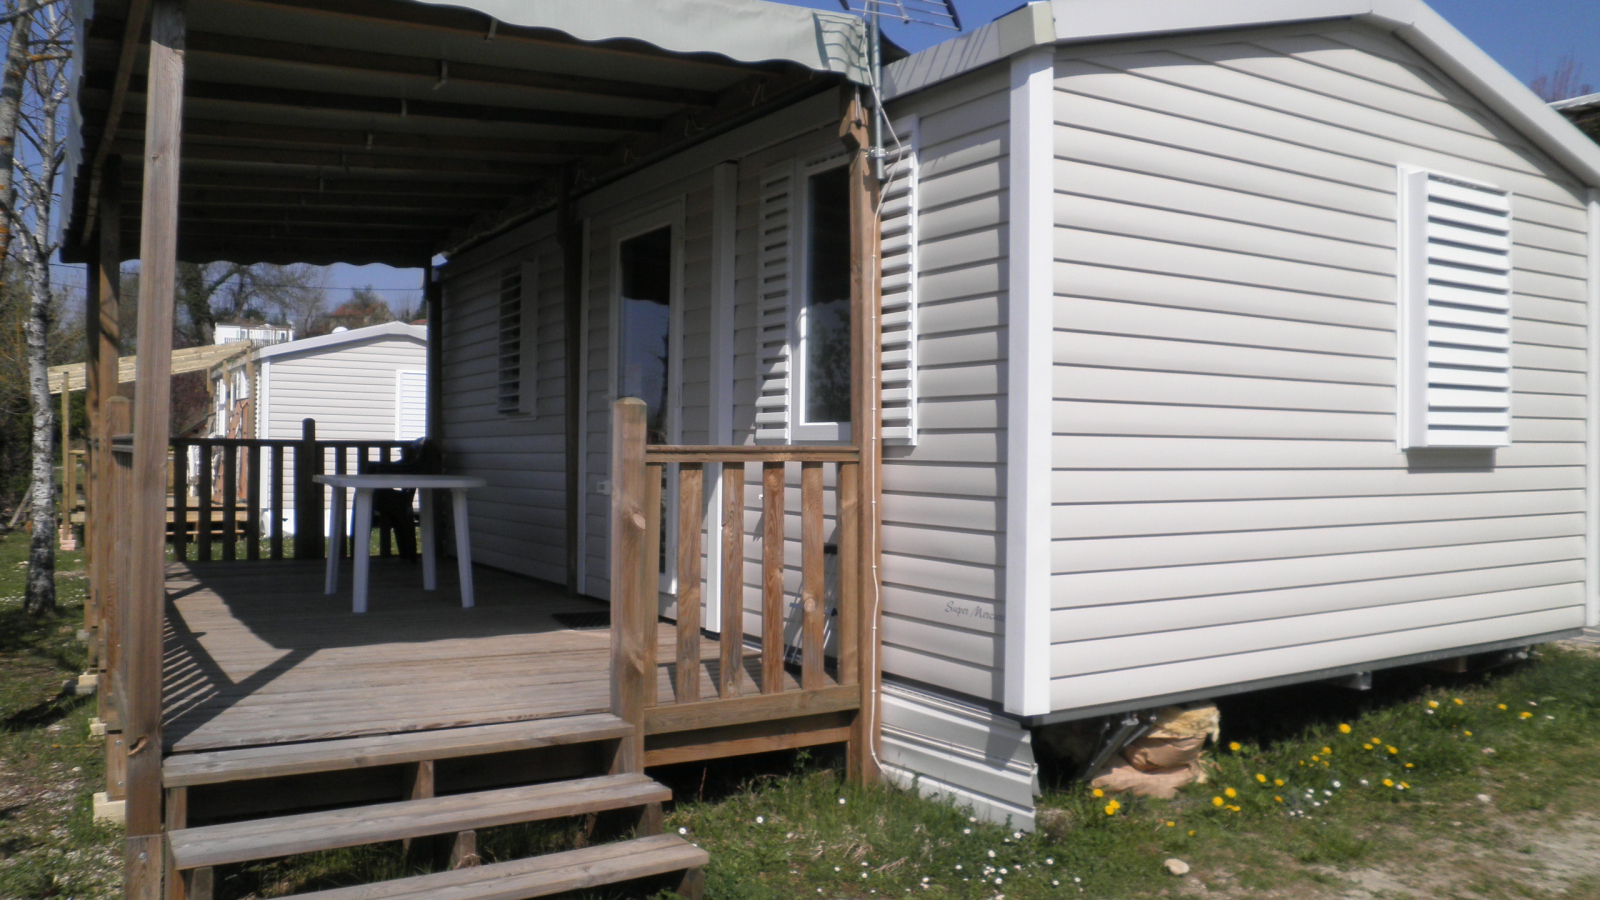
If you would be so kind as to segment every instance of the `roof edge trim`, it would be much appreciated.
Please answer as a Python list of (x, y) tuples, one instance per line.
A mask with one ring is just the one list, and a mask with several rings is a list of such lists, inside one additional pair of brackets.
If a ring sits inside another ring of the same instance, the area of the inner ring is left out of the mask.
[(254, 356), (258, 360), (272, 357), (322, 349), (341, 344), (383, 337), (408, 337), (427, 343), (427, 331), (425, 327), (399, 322), (386, 322), (381, 324), (271, 345), (259, 349)]

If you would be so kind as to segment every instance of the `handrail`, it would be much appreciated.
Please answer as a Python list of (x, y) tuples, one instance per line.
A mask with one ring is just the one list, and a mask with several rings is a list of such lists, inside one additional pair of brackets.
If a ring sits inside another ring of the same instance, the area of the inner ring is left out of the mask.
[[(633, 746), (621, 755), (643, 767), (645, 735), (674, 729), (658, 723), (691, 706), (697, 729), (814, 715), (819, 711), (854, 709), (860, 704), (858, 557), (860, 518), (861, 451), (855, 446), (702, 446), (646, 445), (645, 408), (641, 401), (625, 397), (614, 405), (612, 495), (613, 713), (637, 726)], [(659, 707), (656, 649), (663, 510), (661, 496), (669, 465), (676, 465), (677, 574), (673, 705)], [(748, 685), (745, 670), (746, 474), (754, 466), (760, 466), (761, 516), (758, 539), (761, 544), (759, 680)], [(785, 635), (788, 466), (798, 465), (800, 478), (799, 686), (791, 689)], [(825, 660), (826, 614), (825, 465), (833, 465), (838, 582), (836, 667), (830, 675)], [(719, 656), (714, 698), (701, 698), (701, 608), (703, 600), (720, 604)], [(702, 542), (719, 541), (722, 548), (721, 597), (702, 599)], [(712, 522), (705, 522), (705, 495), (720, 478), (723, 506)]]
[[(220, 544), (220, 557), (227, 562), (238, 558), (241, 542), (247, 560), (284, 558), (285, 469), (291, 474), (294, 513), (293, 558), (301, 559), (323, 558), (326, 551), (347, 554), (349, 547), (325, 548), (324, 532), (325, 488), (314, 479), (331, 465), (338, 474), (360, 468), (362, 461), (386, 461), (411, 442), (396, 440), (326, 440), (317, 438), (315, 419), (304, 419), (300, 439), (206, 438), (175, 438), (170, 441), (172, 477), (171, 539), (174, 555), (181, 560), (189, 560), (191, 536), (196, 560), (212, 560), (212, 544)], [(380, 530), (380, 554), (390, 555), (392, 548), (389, 530)], [(272, 512), (263, 535), (262, 510)]]

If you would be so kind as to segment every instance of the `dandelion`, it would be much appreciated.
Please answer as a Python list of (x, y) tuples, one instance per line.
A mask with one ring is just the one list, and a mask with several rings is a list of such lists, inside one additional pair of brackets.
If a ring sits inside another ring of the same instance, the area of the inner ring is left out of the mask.
[(1409, 785), (1404, 782), (1400, 782), (1397, 787), (1401, 790), (1405, 790), (1409, 789)]
[(846, 799), (841, 796), (838, 800), (838, 805), (846, 805)]
[(835, 865), (834, 870), (835, 872), (839, 872), (841, 871), (841, 867)]
[(1231, 811), (1236, 813), (1241, 811), (1241, 807), (1235, 805), (1231, 805), (1226, 808)]
[(1382, 782), (1383, 786), (1391, 788), (1394, 786), (1394, 782), (1390, 779), (1384, 779)]
[(1335, 780), (1331, 782), (1333, 788), (1338, 789), (1342, 788), (1342, 785), (1340, 781)]
[(1024, 836), (1022, 831), (1016, 831), (1013, 835), (1013, 839), (1020, 839)]
[(1504, 711), (1508, 709), (1507, 705), (1503, 703), (1499, 703), (1501, 704), (1497, 704), (1497, 709)]
[(1187, 837), (1193, 837), (1196, 835), (1196, 831), (1190, 829), (1187, 833)]
[(1330, 747), (1323, 747), (1321, 751), (1322, 755), (1332, 755), (1333, 751)]
[(990, 859), (994, 859), (994, 851), (990, 849), (989, 853), (989, 857)]
[(1342, 734), (1350, 734), (1352, 730), (1350, 725), (1341, 723), (1338, 727), (1338, 731)]
[(1104, 790), (1097, 788), (1092, 791), (1092, 796), (1098, 799), (1104, 797)]
[(1519, 717), (1525, 720), (1533, 717), (1533, 713), (1527, 711), (1523, 711), (1519, 713)]
[(1459, 706), (1464, 705), (1464, 701), (1459, 698), (1454, 698), (1453, 701), (1454, 704)]
[(1426, 703), (1430, 709), (1436, 709), (1439, 707), (1439, 703), (1434, 700), (1430, 700)]
[(1274, 786), (1278, 787), (1282, 787), (1285, 783), (1283, 779), (1279, 778), (1273, 780)]
[(1469, 730), (1464, 730), (1463, 732), (1464, 736), (1471, 737), (1473, 733)]
[(688, 831), (686, 827), (679, 827), (678, 831), (680, 835), (687, 835)]
[(1214, 796), (1212, 802), (1213, 807), (1222, 808), (1225, 804), (1225, 800), (1220, 796)]
[(1284, 802), (1281, 796), (1275, 795), (1273, 798), (1275, 802), (1280, 803), (1280, 804)]
[(1230, 742), (1229, 747), (1230, 751), (1235, 752), (1239, 752), (1242, 748), (1240, 742)]
[(1409, 762), (1405, 764), (1404, 763), (1404, 768), (1409, 769), (1410, 769), (1414, 768), (1414, 764)]
[(1400, 752), (1398, 748), (1392, 747), (1386, 747), (1382, 748), (1389, 751), (1389, 756), (1397, 756)]
[(1373, 745), (1370, 743), (1364, 743), (1362, 750), (1369, 750), (1373, 749)]
[(969, 827), (963, 829), (963, 835), (971, 835), (971, 828)]
[[(1169, 820), (1165, 822), (1166, 827), (1175, 827), (1175, 821)], [(1047, 859), (1047, 863), (1049, 862)]]
[(961, 871), (963, 867), (961, 864), (956, 864), (954, 868), (957, 871)]
[(1047, 866), (1055, 864), (1053, 858), (1046, 858), (1045, 862)]
[(1261, 773), (1257, 773), (1255, 777), (1259, 784), (1266, 784), (1268, 780), (1266, 776)]
[(1237, 790), (1231, 787), (1227, 787), (1223, 793), (1229, 799), (1235, 799), (1237, 796)]
[(1105, 814), (1108, 816), (1114, 816), (1121, 807), (1121, 805), (1117, 800), (1113, 800), (1104, 807)]
[(1311, 755), (1311, 762), (1316, 762), (1320, 761), (1320, 757), (1317, 755)]

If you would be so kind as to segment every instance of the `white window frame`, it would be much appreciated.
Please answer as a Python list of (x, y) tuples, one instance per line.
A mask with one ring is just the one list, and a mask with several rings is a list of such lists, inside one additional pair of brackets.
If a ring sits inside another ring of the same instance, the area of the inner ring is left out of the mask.
[(810, 199), (809, 182), (812, 176), (849, 165), (849, 156), (840, 149), (798, 163), (791, 209), (791, 241), (795, 251), (791, 257), (791, 286), (789, 319), (790, 335), (790, 365), (789, 394), (790, 440), (795, 443), (849, 442), (851, 438), (850, 422), (805, 422), (805, 396), (807, 376), (806, 317), (804, 313), (808, 303)]

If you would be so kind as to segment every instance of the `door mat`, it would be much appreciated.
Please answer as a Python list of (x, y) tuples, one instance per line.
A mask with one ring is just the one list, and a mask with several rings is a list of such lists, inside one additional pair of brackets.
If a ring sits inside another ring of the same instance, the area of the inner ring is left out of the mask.
[(611, 624), (611, 616), (609, 611), (575, 612), (555, 613), (551, 616), (559, 623), (569, 628), (578, 630), (591, 629), (609, 629)]

